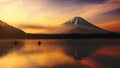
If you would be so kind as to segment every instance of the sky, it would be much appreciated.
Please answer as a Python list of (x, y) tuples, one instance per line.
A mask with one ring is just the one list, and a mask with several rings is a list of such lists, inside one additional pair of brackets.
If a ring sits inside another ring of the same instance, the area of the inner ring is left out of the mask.
[[(47, 29), (51, 26), (53, 27), (54, 26), (59, 25), (75, 17), (75, 16), (79, 16), (85, 19), (93, 24), (97, 25), (100, 24), (105, 24), (110, 25), (112, 21), (112, 23), (118, 21), (116, 22), (120, 23), (120, 0), (0, 0), (0, 20), (1, 20), (8, 23), (9, 24), (17, 27), (20, 28), (26, 32), (31, 33), (40, 33)], [(106, 29), (108, 28), (104, 26), (105, 30)], [(116, 28), (119, 29), (120, 29), (120, 28)], [(102, 25), (101, 27), (103, 27)]]

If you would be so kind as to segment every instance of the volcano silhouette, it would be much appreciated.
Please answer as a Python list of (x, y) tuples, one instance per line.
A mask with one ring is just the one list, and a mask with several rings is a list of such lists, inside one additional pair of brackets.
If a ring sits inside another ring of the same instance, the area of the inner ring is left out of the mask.
[(67, 33), (75, 33), (86, 34), (99, 33), (107, 33), (110, 31), (107, 31), (92, 24), (80, 17), (74, 17), (73, 19), (68, 21), (63, 24), (65, 27), (70, 28), (70, 29), (65, 32)]

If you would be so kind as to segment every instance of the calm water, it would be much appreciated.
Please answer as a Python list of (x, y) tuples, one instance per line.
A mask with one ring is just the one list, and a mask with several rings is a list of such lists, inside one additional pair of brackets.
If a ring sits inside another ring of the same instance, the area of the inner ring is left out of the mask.
[[(120, 39), (60, 39), (62, 40), (56, 39), (52, 40), (50, 39), (46, 40), (40, 39), (28, 40), (30, 39), (22, 40), (13, 40), (9, 39), (11, 40), (0, 40), (0, 68), (120, 68)], [(41, 41), (42, 44), (40, 45), (39, 46), (38, 41)]]

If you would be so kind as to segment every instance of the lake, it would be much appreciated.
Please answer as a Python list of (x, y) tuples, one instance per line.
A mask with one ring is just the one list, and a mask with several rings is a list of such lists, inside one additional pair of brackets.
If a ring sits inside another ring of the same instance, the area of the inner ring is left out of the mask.
[[(0, 40), (0, 68), (120, 68), (120, 39), (16, 39), (10, 39), (6, 40)], [(38, 43), (40, 40), (41, 44)]]

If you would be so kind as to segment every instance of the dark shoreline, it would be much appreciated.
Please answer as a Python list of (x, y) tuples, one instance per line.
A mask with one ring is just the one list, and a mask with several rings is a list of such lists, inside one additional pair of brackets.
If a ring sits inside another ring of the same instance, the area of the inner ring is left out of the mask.
[(27, 34), (21, 37), (17, 36), (19, 37), (12, 37), (14, 36), (6, 37), (0, 37), (0, 39), (120, 39), (120, 33), (113, 33), (99, 34), (79, 34), (75, 33), (71, 34), (33, 34), (27, 33)]
[(99, 34), (79, 34), (75, 33), (69, 34), (32, 34), (28, 33), (26, 36), (27, 39), (94, 39), (98, 38), (99, 39), (104, 39), (102, 38), (107, 39), (111, 39), (116, 38), (117, 39), (118, 38), (119, 40), (120, 36), (120, 33), (113, 33)]

